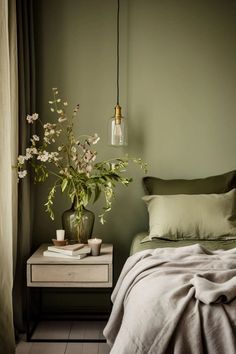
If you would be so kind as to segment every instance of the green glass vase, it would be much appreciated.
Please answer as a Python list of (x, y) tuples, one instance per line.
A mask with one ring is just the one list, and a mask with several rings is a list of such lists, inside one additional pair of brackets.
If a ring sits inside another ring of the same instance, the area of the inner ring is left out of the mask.
[(66, 240), (67, 238), (70, 243), (87, 243), (88, 238), (91, 238), (94, 224), (95, 216), (93, 212), (84, 208), (83, 209), (81, 220), (79, 225), (77, 220), (76, 219), (76, 212), (74, 208), (74, 203), (71, 208), (71, 209), (64, 211), (62, 215), (62, 224), (64, 231), (65, 229), (65, 234)]

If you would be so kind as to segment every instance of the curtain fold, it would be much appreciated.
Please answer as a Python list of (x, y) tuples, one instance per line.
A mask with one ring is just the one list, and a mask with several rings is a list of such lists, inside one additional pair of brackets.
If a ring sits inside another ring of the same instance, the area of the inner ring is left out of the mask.
[[(35, 61), (34, 36), (34, 17), (33, 0), (17, 0), (17, 31), (18, 35), (17, 39), (18, 47), (18, 70), (19, 92), (19, 154), (25, 155), (26, 148), (34, 131), (32, 125), (27, 124), (26, 119), (27, 114), (31, 114), (35, 112)], [(33, 187), (29, 173), (26, 178), (20, 181), (18, 192), (18, 226), (17, 249), (16, 266), (15, 270), (13, 294), (14, 322), (16, 333), (25, 332), (26, 294), (26, 259), (30, 256), (31, 248), (31, 242), (33, 219), (33, 202), (34, 198), (33, 191)]]
[(16, 169), (11, 166), (16, 165), (17, 147), (18, 96), (17, 71), (16, 12), (16, 7), (15, 0), (0, 0), (0, 104), (0, 353), (9, 354), (15, 353), (15, 346), (13, 322), (12, 297), (13, 275), (13, 261), (16, 248), (15, 244), (17, 228), (17, 176)]

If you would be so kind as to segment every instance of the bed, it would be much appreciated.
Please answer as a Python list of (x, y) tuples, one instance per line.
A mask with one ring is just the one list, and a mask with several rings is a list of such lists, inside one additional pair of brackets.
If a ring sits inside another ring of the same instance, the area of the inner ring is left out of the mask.
[[(149, 177), (146, 181), (147, 196), (143, 198), (147, 204), (149, 213), (149, 232), (142, 232), (135, 236), (131, 246), (130, 255), (124, 266), (112, 295), (113, 309), (109, 320), (104, 330), (104, 334), (111, 349), (111, 354), (173, 354), (208, 354), (236, 354), (236, 220), (235, 203), (236, 199), (235, 170), (225, 174), (204, 179), (167, 181)], [(165, 206), (168, 211), (168, 219), (163, 211)], [(180, 214), (182, 206), (188, 212)], [(193, 207), (191, 212), (191, 202)]]
[[(134, 255), (135, 253), (149, 249), (152, 249), (168, 247), (178, 247), (189, 246), (195, 244), (196, 244), (196, 241), (191, 240), (171, 241), (158, 239), (142, 241), (148, 236), (148, 232), (141, 232), (136, 235), (135, 236), (132, 241), (130, 251), (130, 255)], [(228, 250), (233, 248), (236, 247), (236, 240), (224, 240), (214, 241), (200, 240), (202, 241), (197, 241), (197, 243), (202, 244), (204, 247), (210, 250), (217, 250), (219, 249)]]

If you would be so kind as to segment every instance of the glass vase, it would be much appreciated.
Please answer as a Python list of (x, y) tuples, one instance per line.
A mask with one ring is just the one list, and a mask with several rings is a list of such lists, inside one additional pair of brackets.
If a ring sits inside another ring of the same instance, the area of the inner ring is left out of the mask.
[(88, 238), (91, 238), (94, 224), (95, 216), (93, 212), (84, 208), (83, 209), (81, 220), (78, 225), (78, 221), (76, 218), (76, 212), (74, 208), (74, 205), (72, 205), (71, 209), (65, 211), (62, 215), (62, 222), (63, 228), (65, 231), (65, 236), (71, 244), (72, 243), (87, 243)]

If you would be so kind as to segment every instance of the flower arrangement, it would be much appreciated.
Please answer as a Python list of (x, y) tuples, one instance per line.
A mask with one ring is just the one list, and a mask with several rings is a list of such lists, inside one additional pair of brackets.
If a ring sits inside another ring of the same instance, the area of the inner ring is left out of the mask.
[(26, 150), (25, 155), (19, 155), (17, 166), (19, 179), (24, 178), (27, 174), (26, 164), (29, 163), (32, 167), (35, 182), (43, 183), (50, 175), (54, 177), (45, 206), (52, 220), (54, 219), (53, 206), (55, 194), (58, 189), (67, 195), (75, 207), (78, 223), (81, 219), (83, 208), (91, 201), (96, 202), (102, 193), (105, 197), (105, 204), (99, 217), (102, 224), (105, 220), (104, 217), (105, 213), (111, 210), (112, 200), (114, 197), (114, 189), (117, 184), (121, 184), (127, 186), (133, 179), (123, 176), (130, 161), (137, 163), (140, 167), (146, 171), (146, 164), (139, 159), (127, 157), (115, 158), (103, 161), (97, 162), (97, 152), (93, 147), (101, 140), (97, 134), (76, 137), (74, 131), (74, 120), (78, 113), (79, 109), (79, 105), (76, 106), (70, 118), (66, 111), (68, 103), (60, 98), (57, 88), (53, 88), (53, 98), (49, 103), (51, 112), (53, 112), (57, 115), (57, 119), (56, 123), (43, 123), (40, 119), (38, 114), (27, 115), (26, 119), (29, 124), (34, 124), (37, 120), (41, 124), (43, 132), (42, 138), (35, 134), (30, 138), (30, 145)]

